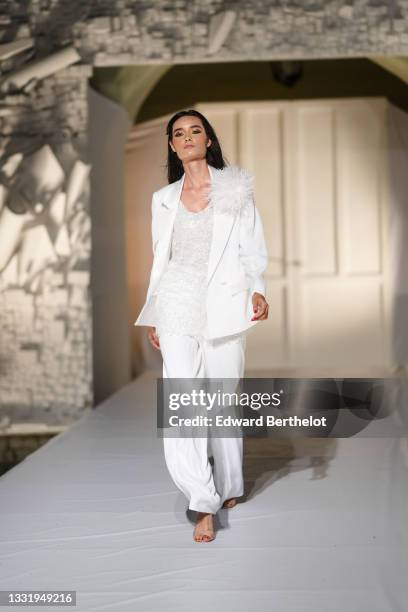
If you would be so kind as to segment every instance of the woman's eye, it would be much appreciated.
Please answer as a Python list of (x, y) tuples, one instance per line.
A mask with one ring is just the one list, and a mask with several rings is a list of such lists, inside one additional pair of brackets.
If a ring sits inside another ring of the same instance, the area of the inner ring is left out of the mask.
[[(195, 134), (197, 134), (201, 133), (201, 130), (197, 129), (199, 130), (193, 130), (194, 135)], [(175, 137), (181, 136), (183, 135), (180, 131), (179, 133), (175, 133)]]

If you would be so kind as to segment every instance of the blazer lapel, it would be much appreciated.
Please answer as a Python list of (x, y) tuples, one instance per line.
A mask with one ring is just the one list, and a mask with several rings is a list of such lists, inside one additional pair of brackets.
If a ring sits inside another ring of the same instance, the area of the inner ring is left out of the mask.
[(175, 218), (178, 207), (177, 205), (179, 201), (181, 194), (185, 178), (185, 172), (180, 179), (172, 184), (171, 188), (166, 195), (161, 203), (162, 209), (160, 213), (166, 215), (166, 219), (163, 222), (164, 229), (162, 231), (162, 236), (160, 240), (160, 244), (161, 256), (164, 257), (165, 262), (169, 260), (172, 235)]
[[(207, 284), (209, 283), (214, 273), (230, 235), (236, 216), (217, 213), (217, 206), (215, 201), (214, 207), (213, 224), (213, 231), (209, 254), (207, 278)], [(185, 172), (180, 179), (172, 184), (172, 187), (166, 195), (161, 203), (163, 208), (162, 213), (166, 210), (167, 219), (164, 223), (164, 227), (162, 237), (160, 241), (161, 245), (161, 256), (165, 258), (165, 262), (169, 260), (172, 235), (175, 218), (185, 179)], [(221, 171), (208, 164), (208, 168), (212, 179), (214, 174)]]
[[(217, 210), (217, 203), (216, 200), (214, 205), (213, 226), (213, 233), (209, 255), (207, 278), (207, 285), (209, 284), (222, 255), (230, 235), (236, 216), (234, 215), (219, 214)], [(222, 171), (209, 165), (210, 176), (213, 178), (214, 174)]]

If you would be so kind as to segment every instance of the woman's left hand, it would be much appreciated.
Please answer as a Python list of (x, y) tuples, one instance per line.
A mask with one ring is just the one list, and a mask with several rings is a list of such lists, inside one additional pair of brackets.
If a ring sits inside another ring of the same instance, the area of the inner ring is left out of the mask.
[(268, 311), (269, 305), (266, 301), (264, 296), (260, 293), (254, 292), (252, 296), (252, 300), (254, 315), (250, 321), (257, 320), (266, 320), (268, 317)]

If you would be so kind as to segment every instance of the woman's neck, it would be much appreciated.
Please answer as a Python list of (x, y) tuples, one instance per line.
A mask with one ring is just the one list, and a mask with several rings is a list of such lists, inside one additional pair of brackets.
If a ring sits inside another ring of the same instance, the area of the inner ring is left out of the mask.
[(209, 171), (206, 160), (193, 160), (184, 165), (185, 178), (184, 185), (186, 188), (194, 190), (198, 190), (208, 185), (211, 177)]

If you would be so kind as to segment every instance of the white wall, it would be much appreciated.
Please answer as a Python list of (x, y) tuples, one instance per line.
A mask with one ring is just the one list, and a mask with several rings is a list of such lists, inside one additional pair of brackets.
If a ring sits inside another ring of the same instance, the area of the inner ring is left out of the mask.
[(336, 368), (345, 375), (349, 372), (372, 373), (390, 366), (390, 313), (389, 260), (387, 210), (390, 204), (386, 140), (386, 110), (388, 103), (385, 98), (352, 98), (296, 101), (219, 103), (197, 105), (213, 124), (229, 159), (253, 171), (255, 175), (255, 198), (264, 224), (270, 263), (266, 273), (270, 319), (257, 325), (247, 340), (247, 369), (316, 368)]
[(89, 89), (89, 155), (92, 160), (91, 183), (92, 251), (91, 264), (91, 287), (93, 318), (94, 402), (100, 402), (131, 380), (131, 358), (130, 339), (131, 329), (129, 324), (126, 243), (126, 219), (124, 207), (124, 152), (130, 126), (130, 122), (124, 109), (91, 89)]
[(389, 175), (390, 211), (391, 257), (392, 276), (391, 281), (393, 295), (392, 330), (392, 341), (393, 359), (398, 365), (408, 364), (408, 114), (391, 104), (387, 105), (387, 142)]
[(164, 117), (134, 126), (129, 136), (126, 148), (125, 169), (126, 216), (127, 238), (127, 272), (132, 332), (133, 373), (137, 374), (146, 368), (160, 369), (162, 361), (160, 353), (150, 345), (147, 339), (147, 328), (133, 325), (145, 301), (153, 258), (151, 231), (151, 201), (153, 192), (167, 184), (167, 139), (165, 130), (169, 117)]

